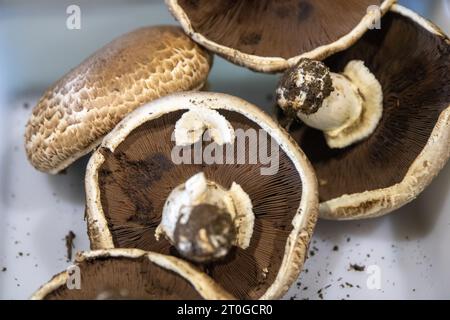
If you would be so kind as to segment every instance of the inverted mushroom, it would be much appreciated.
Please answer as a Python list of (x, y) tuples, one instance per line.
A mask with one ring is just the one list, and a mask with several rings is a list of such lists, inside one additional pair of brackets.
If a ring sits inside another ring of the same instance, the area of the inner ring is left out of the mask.
[(139, 106), (162, 96), (174, 92), (200, 89), (206, 81), (212, 62), (210, 55), (186, 36), (179, 27), (167, 26), (157, 26), (141, 28), (117, 38), (98, 51), (48, 89), (35, 107), (26, 128), (25, 141), (26, 151), (31, 164), (39, 170), (53, 174), (60, 172), (80, 157), (88, 153), (98, 145), (103, 137), (126, 115)]
[[(379, 216), (391, 212), (416, 198), (440, 171), (450, 156), (450, 40), (435, 26), (408, 9), (395, 4), (381, 21), (381, 29), (369, 31), (352, 47), (327, 59), (323, 63), (304, 60), (285, 74), (277, 91), (279, 105), (291, 115), (300, 118), (301, 122), (290, 124), (290, 131), (313, 164), (319, 180), (320, 216), (329, 219), (355, 219)], [(320, 64), (319, 68), (330, 86), (326, 91), (319, 85), (324, 82), (303, 67)]]
[(242, 0), (235, 1), (221, 0), (166, 0), (167, 5), (174, 16), (180, 23), (185, 32), (201, 45), (235, 63), (257, 71), (268, 72), (275, 72), (284, 70), (293, 65), (302, 57), (320, 60), (347, 48), (355, 42), (369, 29), (378, 26), (377, 22), (388, 10), (395, 0), (318, 0), (310, 1), (284, 0), (280, 1), (262, 0), (254, 1)]
[(110, 250), (100, 250), (81, 253), (77, 255), (76, 263), (67, 270), (55, 276), (34, 293), (31, 299), (36, 300), (121, 300), (125, 299), (142, 300), (161, 300), (166, 299), (177, 300), (210, 299), (214, 300), (234, 298), (226, 292), (210, 278), (187, 263), (177, 258), (135, 249), (112, 249)]
[[(193, 262), (233, 295), (241, 299), (280, 298), (297, 277), (301, 269), (316, 218), (317, 193), (315, 176), (306, 158), (298, 147), (274, 121), (256, 107), (240, 99), (223, 94), (205, 93), (182, 93), (165, 97), (139, 108), (120, 123), (104, 140), (89, 162), (86, 177), (87, 209), (88, 228), (92, 248), (130, 247), (183, 257)], [(274, 167), (262, 155), (278, 157)], [(254, 142), (248, 136), (241, 141), (242, 133), (252, 134), (256, 133)], [(208, 154), (215, 156), (214, 161), (208, 158)], [(203, 148), (198, 159), (198, 148)], [(256, 155), (256, 161), (250, 160)]]

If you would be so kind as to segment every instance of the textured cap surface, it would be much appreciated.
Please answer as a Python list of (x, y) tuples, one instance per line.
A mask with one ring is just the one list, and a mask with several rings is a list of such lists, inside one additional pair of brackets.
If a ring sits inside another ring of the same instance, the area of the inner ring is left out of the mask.
[(124, 116), (142, 104), (176, 91), (192, 90), (201, 88), (205, 82), (211, 66), (211, 56), (187, 37), (180, 28), (169, 26), (158, 26), (142, 28), (121, 36), (98, 51), (48, 89), (35, 107), (27, 125), (25, 137), (27, 154), (33, 166), (42, 171), (54, 174), (62, 170), (80, 157), (92, 150), (103, 136), (109, 132)]

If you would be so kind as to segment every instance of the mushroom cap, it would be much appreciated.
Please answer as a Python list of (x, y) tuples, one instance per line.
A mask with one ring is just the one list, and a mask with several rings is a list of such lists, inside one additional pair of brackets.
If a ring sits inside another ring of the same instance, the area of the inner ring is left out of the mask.
[(173, 300), (194, 299), (228, 300), (234, 298), (224, 290), (205, 274), (197, 270), (188, 263), (177, 258), (135, 249), (112, 249), (84, 252), (77, 255), (75, 266), (79, 268), (80, 276), (80, 289), (70, 289), (67, 285), (71, 278), (70, 270), (58, 274), (34, 293), (31, 299), (36, 300), (67, 300), (126, 299), (153, 300), (171, 299)]
[(388, 213), (415, 199), (430, 183), (443, 167), (450, 156), (450, 40), (434, 25), (408, 9), (396, 5), (383, 17), (381, 29), (370, 31), (353, 46), (346, 50), (329, 58), (325, 62), (333, 72), (341, 72), (350, 60), (362, 60), (383, 86), (383, 115), (375, 131), (366, 139), (345, 149), (332, 149), (328, 147), (322, 132), (299, 124), (290, 127), (291, 134), (307, 155), (316, 171), (319, 182), (320, 214), (321, 218), (345, 220), (377, 217)]
[[(224, 94), (200, 92), (174, 94), (156, 100), (138, 109), (127, 117), (106, 137), (89, 162), (86, 175), (86, 190), (88, 231), (92, 248), (132, 247), (167, 254), (178, 254), (166, 239), (155, 240), (155, 230), (161, 220), (161, 214), (164, 203), (171, 191), (198, 172), (204, 172), (207, 178), (228, 189), (233, 182), (240, 185), (251, 199), (255, 217), (253, 234), (247, 249), (236, 247), (221, 261), (198, 266), (229, 292), (238, 298), (245, 299), (267, 298), (271, 299), (280, 298), (297, 278), (306, 257), (307, 248), (316, 221), (318, 208), (317, 183), (313, 170), (304, 154), (280, 126), (270, 117), (258, 108), (241, 99)], [(174, 164), (171, 160), (171, 152), (175, 144), (171, 139), (176, 123), (185, 112), (195, 110), (199, 112), (207, 108), (215, 110), (228, 120), (235, 129), (261, 129), (269, 135), (279, 148), (279, 166), (276, 174), (264, 176), (260, 174), (261, 164)]]
[[(373, 24), (375, 19), (386, 12), (396, 0), (334, 0), (332, 6), (328, 0), (284, 0), (280, 1), (264, 0), (253, 1), (243, 0), (232, 1), (224, 0), (166, 0), (169, 9), (173, 15), (180, 23), (185, 32), (194, 40), (211, 51), (220, 55), (232, 62), (260, 72), (280, 72), (296, 64), (299, 58), (303, 57), (320, 60), (349, 47), (361, 37)], [(373, 6), (378, 6), (380, 10), (376, 12), (369, 10)]]
[(88, 58), (48, 89), (35, 107), (26, 128), (25, 141), (27, 155), (33, 166), (44, 172), (54, 174), (64, 169), (77, 159), (88, 153), (99, 144), (102, 138), (127, 114), (142, 104), (173, 92), (200, 89), (206, 81), (212, 62), (212, 56), (186, 36), (180, 28), (172, 26), (156, 26), (137, 29), (114, 40)]

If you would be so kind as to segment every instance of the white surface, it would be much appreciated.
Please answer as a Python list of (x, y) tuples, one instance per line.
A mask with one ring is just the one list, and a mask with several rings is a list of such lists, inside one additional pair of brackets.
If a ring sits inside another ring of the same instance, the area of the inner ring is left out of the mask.
[[(319, 292), (327, 299), (359, 299), (382, 298), (388, 299), (417, 298), (450, 298), (450, 258), (446, 247), (450, 240), (450, 167), (448, 166), (418, 200), (389, 216), (374, 220), (355, 222), (319, 222), (311, 247), (315, 255), (310, 257), (300, 278), (301, 285), (294, 285), (286, 297), (319, 299)], [(0, 299), (26, 299), (43, 283), (68, 266), (64, 237), (71, 229), (76, 233), (75, 246), (77, 250), (89, 249), (84, 218), (84, 194), (83, 181), (86, 158), (68, 169), (66, 175), (50, 176), (35, 171), (27, 162), (23, 146), (24, 125), (43, 88), (34, 94), (17, 96), (7, 99), (0, 93), (0, 219)], [(235, 94), (270, 111), (272, 104), (267, 97), (276, 86), (277, 76), (256, 74), (230, 64), (217, 58), (210, 78), (211, 90)], [(364, 272), (348, 271), (351, 263), (367, 266), (378, 265), (381, 272), (381, 290), (369, 290), (366, 285), (369, 275)], [(67, 56), (72, 66), (92, 50), (92, 44)], [(39, 72), (39, 55), (33, 57), (23, 56), (23, 64), (33, 65), (36, 69), (31, 84), (35, 85), (36, 76)], [(169, 21), (170, 17), (164, 10), (160, 9), (151, 12), (149, 21)], [(47, 86), (49, 81), (56, 80), (66, 69), (51, 77), (46, 73), (41, 87)], [(442, 27), (448, 20), (444, 10), (437, 10)], [(94, 15), (89, 19), (83, 32), (87, 37), (95, 31), (88, 27)], [(55, 53), (55, 65), (61, 62), (61, 49)], [(135, 23), (121, 23), (127, 27), (140, 24), (140, 20)], [(18, 87), (17, 91), (26, 92), (30, 89)], [(63, 39), (67, 34), (55, 32)], [(41, 51), (41, 58), (49, 60)], [(24, 103), (29, 103), (29, 109), (24, 108)], [(332, 251), (337, 244), (339, 251)], [(2, 29), (0, 20), (0, 39)], [(84, 38), (77, 36), (79, 42)], [(3, 266), (8, 269), (2, 272)]]

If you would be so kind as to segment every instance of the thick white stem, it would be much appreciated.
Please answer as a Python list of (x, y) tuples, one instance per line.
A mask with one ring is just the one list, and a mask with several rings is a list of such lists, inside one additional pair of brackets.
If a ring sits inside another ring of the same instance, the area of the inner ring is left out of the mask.
[(306, 125), (326, 132), (340, 130), (350, 125), (360, 117), (362, 110), (362, 106), (363, 100), (361, 96), (358, 92), (358, 88), (353, 85), (351, 81), (342, 75), (334, 73), (331, 74), (334, 90), (324, 101), (321, 108), (315, 113), (307, 115), (299, 111), (297, 115)]
[(193, 176), (184, 183), (173, 190), (166, 201), (162, 215), (162, 220), (155, 233), (156, 238), (158, 241), (163, 234), (173, 245), (175, 241), (175, 231), (178, 221), (185, 224), (189, 219), (190, 215), (194, 207), (202, 204), (206, 204), (215, 206), (230, 214), (232, 220), (236, 229), (237, 233), (236, 239), (234, 245), (246, 249), (249, 245), (253, 231), (254, 217), (251, 201), (247, 193), (237, 184), (233, 183), (229, 191), (214, 182), (206, 179), (205, 175), (201, 172)]
[(316, 113), (309, 115), (298, 112), (298, 116), (303, 122), (309, 126), (323, 131), (329, 148), (344, 148), (369, 137), (375, 130), (382, 117), (383, 109), (383, 93), (381, 84), (365, 65), (363, 61), (354, 60), (349, 62), (342, 74), (330, 73), (334, 89), (330, 96), (323, 101), (322, 105)]

